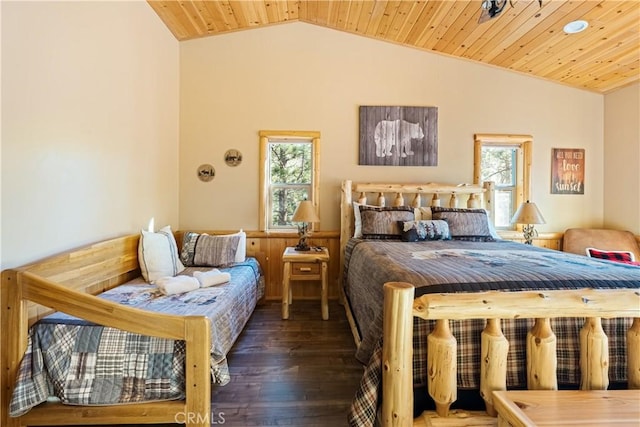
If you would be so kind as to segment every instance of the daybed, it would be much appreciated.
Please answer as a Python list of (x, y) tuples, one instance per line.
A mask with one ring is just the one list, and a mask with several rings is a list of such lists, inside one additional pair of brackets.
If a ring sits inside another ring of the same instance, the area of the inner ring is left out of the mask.
[[(423, 408), (414, 408), (414, 401), (430, 400), (439, 416), (446, 418), (459, 393), (484, 398), (487, 413), (493, 416), (492, 391), (510, 388), (549, 389), (565, 388), (604, 389), (611, 384), (640, 388), (640, 271), (638, 267), (608, 262), (497, 239), (484, 209), (461, 210), (453, 207), (466, 201), (469, 208), (492, 207), (492, 187), (427, 184), (360, 184), (344, 181), (342, 188), (341, 262), (344, 267), (343, 296), (358, 348), (357, 356), (366, 366), (361, 386), (354, 400), (349, 416), (350, 425), (359, 427), (373, 424), (376, 419), (384, 425), (411, 425)], [(410, 216), (427, 212), (436, 220), (421, 229)], [(354, 199), (360, 205), (392, 205), (384, 208), (354, 205)], [(354, 218), (354, 206), (362, 217)], [(449, 202), (450, 208), (439, 206)]]
[[(252, 256), (241, 262), (231, 262), (220, 268), (220, 274), (229, 273), (229, 282), (187, 292), (165, 295), (154, 285), (142, 280), (139, 258), (140, 235), (131, 235), (113, 239), (68, 252), (27, 266), (2, 272), (2, 416), (0, 424), (4, 426), (42, 425), (171, 423), (182, 422), (194, 426), (210, 426), (212, 380), (223, 384), (228, 377), (225, 355), (245, 325), (264, 289), (264, 281), (258, 264)], [(191, 267), (179, 272), (181, 276), (207, 270), (199, 267)], [(145, 277), (151, 274), (147, 264), (142, 271)], [(12, 389), (17, 385), (12, 402)]]

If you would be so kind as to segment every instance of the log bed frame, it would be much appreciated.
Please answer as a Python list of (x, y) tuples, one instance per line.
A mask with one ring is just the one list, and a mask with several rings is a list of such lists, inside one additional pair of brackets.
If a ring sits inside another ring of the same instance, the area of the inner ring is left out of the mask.
[[(181, 413), (189, 426), (210, 426), (211, 407), (210, 349), (211, 343), (209, 320), (203, 316), (180, 316), (159, 314), (128, 307), (101, 299), (93, 295), (122, 284), (140, 275), (137, 256), (139, 234), (112, 239), (68, 252), (22, 267), (3, 271), (0, 291), (2, 328), (0, 365), (1, 399), (0, 425), (7, 427), (32, 425), (129, 424), (176, 423), (176, 417)], [(27, 346), (28, 327), (54, 309), (99, 324), (141, 334), (185, 341), (186, 347), (185, 389), (186, 399), (182, 401), (165, 401), (106, 406), (73, 406), (50, 402), (40, 404), (19, 418), (8, 417), (9, 404), (19, 364)]]
[[(585, 317), (585, 322), (580, 334), (581, 389), (602, 390), (608, 388), (608, 339), (602, 328), (601, 318), (634, 318), (627, 335), (628, 388), (640, 390), (640, 289), (600, 290), (587, 289), (547, 291), (426, 294), (416, 299), (413, 285), (402, 282), (384, 283), (382, 426), (424, 425), (426, 419), (434, 415), (413, 419), (413, 381), (412, 368), (413, 346), (413, 317), (419, 317), (426, 320), (435, 320), (436, 325), (427, 338), (428, 348), (427, 356), (428, 390), (435, 403), (437, 416), (446, 418), (450, 413), (450, 406), (457, 398), (456, 369), (456, 340), (449, 328), (449, 320), (487, 319), (486, 326), (481, 335), (480, 393), (484, 400), (487, 414), (495, 418), (492, 391), (506, 390), (506, 366), (508, 343), (501, 330), (500, 319), (527, 318), (536, 319), (527, 337), (527, 370), (528, 388), (532, 390), (557, 389), (556, 368), (556, 338), (548, 319), (562, 317)], [(353, 194), (359, 204), (375, 199), (375, 205), (382, 206), (390, 199), (395, 207), (404, 205), (405, 196), (414, 195), (409, 206), (418, 207), (426, 194), (431, 194), (431, 205), (439, 206), (442, 198), (449, 198), (449, 207), (457, 207), (459, 201), (466, 198), (468, 207), (485, 207), (492, 218), (493, 185), (489, 183), (483, 185), (397, 184), (359, 184), (346, 180), (342, 185), (341, 218), (341, 271), (344, 271), (344, 250), (349, 239), (353, 234)], [(342, 286), (341, 295), (356, 343), (360, 345), (360, 336)], [(469, 418), (458, 425), (469, 425)]]

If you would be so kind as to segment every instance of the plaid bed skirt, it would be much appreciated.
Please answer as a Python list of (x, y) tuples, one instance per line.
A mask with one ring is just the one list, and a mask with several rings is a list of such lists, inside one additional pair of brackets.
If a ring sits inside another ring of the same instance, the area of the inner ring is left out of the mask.
[[(480, 345), (481, 333), (485, 325), (485, 320), (471, 320), (459, 321), (451, 320), (450, 325), (451, 331), (457, 341), (457, 382), (459, 390), (478, 390), (480, 385)], [(382, 396), (382, 340), (379, 340), (367, 365), (362, 379), (351, 406), (348, 416), (349, 425), (353, 427), (366, 427), (374, 425)], [(579, 385), (580, 381), (579, 357), (580, 359), (579, 332), (584, 323), (584, 318), (559, 318), (551, 320), (551, 326), (557, 338), (557, 376), (559, 385), (571, 387)], [(507, 389), (526, 388), (526, 336), (534, 323), (534, 319), (507, 319), (501, 321), (503, 333), (509, 342), (509, 350), (507, 362)], [(609, 340), (609, 378), (611, 383), (623, 383), (627, 381), (626, 342), (626, 333), (632, 323), (632, 319), (602, 319), (603, 329)], [(414, 388), (423, 387), (427, 384), (427, 337), (436, 321), (414, 318), (413, 351), (413, 378)]]

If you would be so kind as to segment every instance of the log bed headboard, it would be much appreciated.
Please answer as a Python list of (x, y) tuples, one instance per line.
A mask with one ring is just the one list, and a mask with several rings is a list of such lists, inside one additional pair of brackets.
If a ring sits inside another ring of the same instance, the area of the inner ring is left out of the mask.
[(342, 181), (341, 196), (340, 260), (340, 273), (344, 268), (344, 251), (347, 243), (354, 233), (354, 225), (353, 202), (364, 204), (372, 204), (378, 206), (402, 206), (407, 205), (415, 208), (423, 206), (447, 206), (452, 207), (483, 208), (487, 210), (490, 220), (494, 222), (494, 211), (492, 207), (494, 199), (494, 182), (486, 182), (482, 185), (466, 184), (419, 183), (415, 184), (373, 183), (355, 183), (350, 180)]
[[(446, 417), (457, 393), (456, 372), (456, 341), (449, 329), (449, 320), (486, 319), (486, 326), (482, 333), (482, 355), (489, 355), (482, 359), (480, 389), (486, 404), (487, 413), (495, 416), (491, 391), (506, 389), (506, 367), (505, 338), (500, 327), (500, 319), (526, 318), (535, 319), (534, 327), (529, 331), (526, 345), (532, 349), (527, 351), (527, 374), (532, 378), (528, 382), (533, 389), (549, 389), (556, 380), (555, 363), (555, 337), (548, 322), (550, 317), (584, 317), (585, 322), (580, 334), (580, 361), (582, 380), (581, 389), (606, 389), (608, 356), (601, 348), (607, 348), (607, 338), (602, 329), (601, 318), (617, 317), (634, 319), (626, 333), (629, 388), (640, 388), (640, 294), (638, 289), (592, 290), (588, 289), (517, 292), (492, 291), (480, 294), (428, 294), (415, 299), (414, 288), (410, 283), (393, 282), (384, 284), (384, 332), (382, 356), (382, 426), (413, 425), (413, 317), (436, 321), (436, 327), (427, 338), (429, 342), (427, 358), (429, 391), (439, 416)], [(345, 180), (341, 189), (340, 272), (344, 272), (344, 251), (354, 232), (353, 202), (383, 206), (438, 206), (486, 208), (493, 223), (494, 184), (474, 185), (416, 184), (385, 184), (355, 183)], [(349, 307), (349, 302), (345, 300), (345, 309), (358, 346), (359, 339)], [(340, 297), (345, 298), (344, 287)]]

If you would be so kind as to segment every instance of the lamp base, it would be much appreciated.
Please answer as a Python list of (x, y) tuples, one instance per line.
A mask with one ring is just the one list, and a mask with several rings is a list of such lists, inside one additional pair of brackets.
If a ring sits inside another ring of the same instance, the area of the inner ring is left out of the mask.
[(538, 233), (535, 229), (533, 224), (528, 224), (523, 226), (523, 235), (525, 242), (523, 243), (530, 245), (532, 245), (532, 241), (534, 237), (537, 237)]
[(295, 247), (296, 252), (297, 251), (307, 251), (311, 250), (311, 248), (308, 243), (308, 236), (304, 233), (300, 238), (298, 243)]

